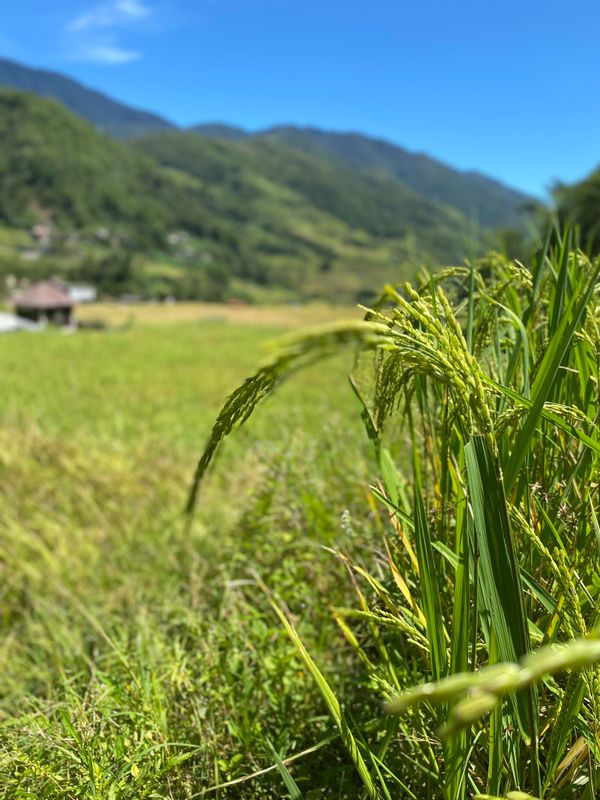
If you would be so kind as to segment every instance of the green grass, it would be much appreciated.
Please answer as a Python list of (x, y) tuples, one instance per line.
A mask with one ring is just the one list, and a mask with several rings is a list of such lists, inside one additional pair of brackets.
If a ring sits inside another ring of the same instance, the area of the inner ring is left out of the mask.
[[(338, 541), (342, 511), (363, 504), (363, 460), (339, 447), (333, 435), (339, 420), (360, 450), (360, 424), (352, 413), (353, 401), (341, 388), (351, 357), (311, 371), (301, 396), (290, 386), (225, 454), (206, 497), (207, 509), (185, 535), (183, 509), (196, 453), (223, 398), (259, 358), (263, 344), (281, 330), (208, 321), (67, 336), (57, 332), (3, 337), (0, 360), (4, 383), (2, 397), (0, 521), (2, 596), (0, 667), (0, 784), (3, 796), (68, 797), (186, 796), (275, 763), (267, 739), (286, 757), (329, 734), (311, 687), (293, 686), (303, 667), (274, 621), (249, 606), (257, 596), (248, 582), (250, 566), (271, 576), (299, 598), (310, 583), (310, 594), (341, 598), (335, 579), (317, 565), (330, 561), (318, 545)], [(326, 653), (332, 623), (311, 611), (305, 622), (314, 646)], [(266, 798), (282, 788), (278, 771), (263, 776), (258, 789)], [(308, 759), (306, 770), (332, 771), (334, 767), (317, 752)], [(251, 782), (231, 796), (260, 796)], [(317, 463), (327, 478), (314, 473)], [(333, 506), (328, 491), (338, 493)]]
[(600, 357), (599, 262), (589, 263), (567, 235), (550, 243), (527, 268), (495, 256), (467, 267), (441, 271), (417, 288), (389, 289), (367, 320), (328, 324), (303, 334), (287, 334), (257, 371), (260, 345), (277, 330), (206, 321), (69, 336), (53, 334), (3, 338), (0, 362), (7, 389), (1, 402), (2, 647), (0, 651), (0, 784), (6, 797), (353, 798), (594, 800), (600, 779), (600, 676), (599, 657), (600, 535), (598, 492)]

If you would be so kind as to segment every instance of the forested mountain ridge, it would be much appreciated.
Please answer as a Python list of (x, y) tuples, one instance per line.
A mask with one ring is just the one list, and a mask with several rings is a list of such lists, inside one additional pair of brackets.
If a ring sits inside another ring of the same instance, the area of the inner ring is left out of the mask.
[(101, 130), (119, 138), (128, 138), (159, 130), (166, 130), (174, 127), (172, 123), (157, 114), (133, 108), (117, 101), (66, 76), (47, 70), (30, 68), (16, 62), (0, 58), (0, 87), (7, 87), (36, 94), (40, 96), (53, 98), (61, 102), (74, 113), (84, 118)]
[(208, 122), (193, 126), (187, 129), (188, 132), (195, 133), (201, 135), (226, 141), (239, 141), (243, 139), (248, 138), (251, 134), (243, 128), (225, 123), (214, 122)]
[(282, 143), (291, 148), (365, 172), (369, 172), (395, 179), (423, 197), (455, 208), (467, 216), (473, 224), (486, 228), (522, 227), (529, 208), (538, 204), (537, 200), (477, 171), (460, 171), (424, 153), (414, 153), (388, 141), (355, 132), (326, 131), (318, 128), (287, 125), (251, 132), (227, 124), (211, 123), (194, 126), (190, 130), (201, 135), (232, 141), (262, 140)]
[(278, 141), (312, 154), (336, 159), (356, 168), (373, 171), (393, 177), (423, 196), (454, 207), (463, 213), (476, 224), (488, 228), (521, 227), (523, 220), (523, 207), (534, 202), (533, 198), (498, 181), (475, 171), (460, 171), (426, 154), (411, 152), (395, 144), (359, 133), (343, 133), (326, 131), (315, 128), (291, 126), (282, 126), (260, 131), (257, 135), (270, 141)]
[[(416, 237), (422, 249), (435, 257), (460, 258), (465, 252), (465, 239), (469, 234), (468, 220), (453, 208), (428, 200), (388, 176), (357, 172), (344, 165), (325, 161), (281, 144), (252, 139), (237, 143), (204, 139), (192, 133), (171, 132), (147, 137), (132, 142), (132, 146), (167, 167), (175, 168), (195, 177), (221, 194), (222, 199), (239, 220), (251, 216), (251, 203), (267, 192), (264, 182), (293, 193), (316, 209), (338, 219), (353, 228), (378, 237), (405, 237), (410, 234)], [(261, 217), (256, 214), (254, 221), (260, 225)], [(268, 226), (269, 214), (262, 221)]]
[(26, 227), (41, 219), (49, 219), (60, 228), (80, 229), (111, 223), (139, 244), (160, 244), (169, 229), (178, 223), (202, 231), (203, 209), (199, 202), (193, 202), (193, 193), (176, 181), (150, 159), (94, 129), (91, 125), (71, 113), (60, 103), (26, 93), (0, 89), (0, 220), (11, 226)]
[[(345, 300), (360, 298), (370, 282), (402, 281), (423, 263), (460, 260), (473, 249), (468, 222), (457, 210), (428, 201), (397, 182), (381, 176), (356, 174), (350, 169), (268, 141), (224, 142), (184, 132), (157, 134), (130, 143), (115, 141), (72, 113), (58, 102), (22, 92), (0, 89), (0, 227), (0, 255), (3, 274), (69, 273), (73, 277), (93, 279), (106, 291), (215, 297), (232, 294), (251, 298), (275, 292), (281, 297), (334, 297)], [(51, 244), (35, 251), (23, 236), (39, 222), (54, 231)], [(105, 279), (117, 261), (128, 264), (136, 258), (135, 281), (129, 265), (118, 281)], [(2, 246), (2, 239), (20, 242), (14, 250)], [(24, 232), (20, 239), (8, 234), (11, 230)]]
[[(198, 124), (189, 130), (197, 134), (233, 142), (245, 142), (249, 139), (262, 139), (270, 143), (280, 143), (301, 152), (359, 171), (375, 173), (380, 177), (392, 178), (428, 200), (454, 207), (468, 218), (472, 229), (523, 227), (525, 217), (521, 211), (522, 207), (532, 202), (532, 198), (482, 174), (456, 169), (428, 155), (411, 152), (395, 144), (358, 133), (344, 133), (321, 130), (317, 128), (283, 125), (251, 133), (239, 127), (218, 122)], [(161, 131), (176, 130), (177, 126), (156, 114), (129, 107), (58, 73), (30, 68), (6, 59), (0, 59), (0, 85), (55, 98), (103, 131), (118, 138), (128, 139)]]
[[(521, 241), (524, 224), (520, 209), (531, 199), (480, 174), (460, 172), (431, 158), (367, 136), (285, 126), (252, 133), (234, 126), (210, 122), (185, 132), (157, 115), (132, 109), (63, 76), (0, 59), (0, 84), (15, 84), (19, 90), (0, 88), (0, 228), (0, 257), (4, 274), (44, 274), (51, 270), (91, 278), (107, 292), (209, 297), (236, 296), (257, 299), (332, 297), (345, 301), (363, 298), (366, 287), (405, 280), (422, 266), (459, 262), (499, 243), (504, 228), (517, 228)], [(27, 231), (40, 222), (53, 228), (52, 244), (32, 251), (26, 238), (5, 231)], [(126, 267), (123, 280), (107, 279), (115, 252)]]
[[(151, 158), (104, 134), (54, 100), (6, 89), (0, 91), (0, 291), (4, 289), (2, 275), (35, 278), (53, 276), (92, 281), (108, 294), (135, 293), (145, 296), (173, 294), (184, 297), (216, 298), (227, 292), (229, 279), (249, 269), (242, 245), (231, 224), (213, 211), (192, 179), (164, 169)], [(178, 246), (169, 245), (175, 232)]]

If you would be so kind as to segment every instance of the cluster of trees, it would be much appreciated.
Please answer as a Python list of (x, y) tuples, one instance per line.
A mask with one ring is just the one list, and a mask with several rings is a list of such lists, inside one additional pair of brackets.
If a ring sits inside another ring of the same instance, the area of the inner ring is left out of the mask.
[(563, 224), (568, 223), (573, 224), (577, 227), (581, 245), (592, 254), (600, 253), (600, 169), (596, 169), (585, 179), (570, 186), (560, 184), (555, 187), (554, 194), (557, 205), (559, 221)]
[(226, 270), (213, 263), (200, 267), (196, 264), (180, 274), (153, 276), (144, 270), (138, 259), (131, 252), (119, 251), (99, 257), (85, 258), (73, 273), (73, 278), (79, 281), (88, 282), (96, 286), (101, 294), (117, 297), (125, 295), (133, 295), (158, 299), (173, 297), (182, 300), (192, 300), (201, 298), (211, 302), (218, 302), (226, 299), (229, 292), (229, 282)]
[(195, 300), (200, 298), (212, 302), (220, 302), (229, 298), (231, 290), (228, 270), (216, 261), (206, 264), (192, 263), (185, 270), (156, 275), (147, 269), (143, 258), (131, 251), (120, 248), (108, 250), (101, 254), (87, 254), (65, 267), (65, 261), (53, 254), (32, 262), (19, 260), (6, 256), (0, 257), (0, 299), (8, 300), (13, 289), (24, 281), (33, 282), (58, 277), (70, 282), (92, 284), (97, 288), (101, 296), (117, 298), (129, 295), (147, 299), (163, 299), (171, 297), (181, 300)]

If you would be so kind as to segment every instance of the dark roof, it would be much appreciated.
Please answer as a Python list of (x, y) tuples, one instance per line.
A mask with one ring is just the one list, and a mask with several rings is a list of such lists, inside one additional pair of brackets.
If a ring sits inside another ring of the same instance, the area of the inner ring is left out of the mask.
[(46, 309), (51, 309), (73, 307), (74, 303), (70, 296), (64, 291), (48, 281), (44, 281), (34, 284), (18, 293), (13, 299), (14, 305), (19, 308)]

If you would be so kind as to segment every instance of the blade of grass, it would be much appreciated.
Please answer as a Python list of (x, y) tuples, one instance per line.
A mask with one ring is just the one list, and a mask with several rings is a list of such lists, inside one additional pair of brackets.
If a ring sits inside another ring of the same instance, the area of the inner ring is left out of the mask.
[(340, 733), (341, 739), (363, 784), (368, 795), (373, 800), (380, 800), (380, 793), (377, 788), (368, 769), (339, 701), (328, 682), (310, 655), (298, 633), (266, 585), (258, 575), (253, 574), (257, 584), (265, 594), (270, 604), (297, 650), (307, 669), (313, 678), (319, 690), (329, 712)]
[[(469, 538), (467, 529), (468, 519), (466, 512), (466, 498), (463, 493), (461, 481), (455, 476), (457, 486), (456, 531), (455, 552), (452, 554), (456, 557), (455, 578), (455, 589), (453, 615), (450, 666), (450, 674), (467, 672), (468, 666), (470, 615), (469, 611), (470, 589), (469, 562)], [(446, 795), (449, 800), (461, 800), (465, 797), (466, 785), (464, 778), (464, 766), (469, 748), (467, 731), (461, 731), (454, 736), (450, 737), (445, 744), (446, 770)]]
[(297, 784), (294, 780), (286, 765), (277, 752), (271, 742), (267, 738), (266, 742), (275, 760), (276, 766), (288, 791), (290, 800), (302, 800), (303, 796)]

